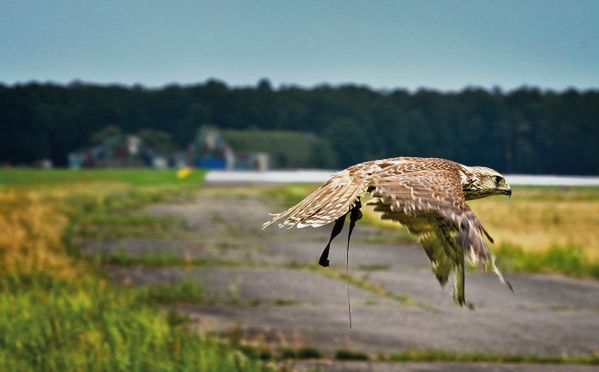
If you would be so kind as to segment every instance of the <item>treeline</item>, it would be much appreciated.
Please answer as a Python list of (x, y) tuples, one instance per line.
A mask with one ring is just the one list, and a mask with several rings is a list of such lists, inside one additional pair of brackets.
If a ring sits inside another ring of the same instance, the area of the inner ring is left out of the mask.
[[(467, 164), (482, 164), (511, 173), (599, 174), (599, 90), (583, 91), (570, 90), (559, 93), (524, 87), (507, 93), (499, 90), (467, 89), (452, 94), (423, 89), (413, 93), (403, 90), (384, 92), (351, 85), (337, 87), (321, 86), (310, 89), (291, 87), (274, 88), (264, 79), (256, 87), (234, 88), (214, 79), (203, 84), (147, 89), (140, 87), (108, 86), (74, 83), (67, 86), (35, 83), (0, 87), (0, 163), (27, 164), (41, 158), (50, 158), (56, 165), (65, 165), (68, 152), (78, 149), (88, 144), (91, 136), (109, 125), (119, 126), (125, 133), (136, 133), (145, 128), (169, 133), (181, 149), (189, 143), (200, 126), (206, 124), (229, 130), (250, 129), (295, 131), (308, 132), (328, 142), (326, 165), (341, 167), (369, 159), (397, 156), (432, 156), (448, 158)], [(313, 166), (323, 165), (315, 155)]]

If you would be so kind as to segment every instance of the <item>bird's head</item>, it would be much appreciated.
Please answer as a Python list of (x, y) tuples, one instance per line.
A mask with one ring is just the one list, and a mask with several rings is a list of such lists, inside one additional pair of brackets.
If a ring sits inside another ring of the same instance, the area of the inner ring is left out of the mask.
[(511, 196), (512, 192), (511, 188), (507, 183), (504, 177), (498, 172), (492, 169), (485, 167), (476, 166), (474, 167), (465, 167), (465, 171), (462, 178), (462, 185), (465, 198), (467, 200), (477, 199), (494, 195), (506, 195)]

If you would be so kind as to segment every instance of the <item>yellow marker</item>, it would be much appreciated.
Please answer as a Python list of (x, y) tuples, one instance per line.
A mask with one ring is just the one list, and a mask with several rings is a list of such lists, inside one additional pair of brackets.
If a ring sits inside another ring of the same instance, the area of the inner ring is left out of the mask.
[(177, 178), (182, 179), (186, 178), (188, 176), (192, 173), (193, 169), (194, 168), (188, 167), (183, 167), (185, 168), (181, 168), (177, 173)]

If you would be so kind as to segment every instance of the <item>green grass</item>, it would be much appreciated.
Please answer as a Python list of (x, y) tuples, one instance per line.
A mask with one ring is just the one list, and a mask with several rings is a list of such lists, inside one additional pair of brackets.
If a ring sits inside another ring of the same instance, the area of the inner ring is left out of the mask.
[[(573, 187), (569, 188), (545, 187), (514, 187), (512, 198), (491, 197), (469, 202), (471, 207), (490, 233), (495, 239), (495, 247), (518, 245), (524, 252), (533, 253), (540, 257), (557, 246), (567, 249), (574, 246), (576, 252), (581, 251), (586, 261), (599, 264), (599, 229), (596, 228), (599, 224), (599, 187)], [(575, 273), (567, 262), (563, 267), (553, 264), (549, 270), (569, 275), (582, 276), (587, 274), (583, 271)]]
[(323, 353), (316, 347), (312, 346), (303, 346), (305, 347), (293, 348), (284, 348), (280, 349), (278, 354), (280, 359), (318, 359), (323, 357)]
[(378, 263), (374, 263), (372, 264), (367, 264), (359, 265), (358, 268), (359, 270), (370, 271), (385, 271), (390, 269), (391, 265), (389, 264)]
[(269, 348), (265, 347), (257, 347), (250, 345), (241, 345), (237, 346), (242, 353), (250, 358), (254, 360), (258, 360), (267, 361), (272, 360), (275, 356)]
[(151, 229), (164, 228), (175, 225), (185, 225), (182, 221), (174, 217), (168, 216), (156, 216), (148, 214), (127, 212), (123, 213), (105, 212), (100, 212), (87, 214), (80, 216), (81, 220), (77, 222), (93, 225), (112, 226), (128, 225), (126, 226), (143, 226)]
[[(177, 299), (175, 295), (164, 296), (164, 292), (145, 292), (138, 289), (118, 289), (102, 281), (92, 278), (75, 283), (44, 277), (32, 278), (5, 278), (0, 281), (0, 365), (0, 370), (109, 371), (223, 371), (236, 370), (239, 365), (245, 370), (261, 370), (261, 365), (210, 339), (201, 337), (186, 330), (179, 318), (155, 307), (146, 305), (148, 299), (162, 303)], [(184, 283), (175, 293), (198, 296), (200, 292)]]
[(118, 213), (106, 211), (100, 211), (93, 213), (81, 213), (76, 223), (73, 227), (77, 229), (77, 235), (80, 237), (99, 239), (130, 237), (158, 238), (171, 237), (173, 228), (180, 228), (185, 227), (184, 222), (176, 218), (167, 216), (156, 216), (138, 213)]
[(585, 277), (592, 277), (599, 280), (599, 263), (591, 262), (586, 256), (581, 248), (577, 246), (565, 246), (555, 245), (543, 252), (528, 252), (521, 247), (516, 245), (504, 243), (499, 248), (496, 253), (498, 263), (503, 268), (509, 271), (522, 272), (531, 272), (560, 273), (572, 276)]
[(136, 256), (131, 255), (122, 249), (114, 252), (103, 254), (99, 254), (93, 257), (93, 260), (101, 264), (106, 264), (120, 266), (144, 266), (153, 267), (176, 266), (205, 266), (209, 264), (208, 260), (197, 259), (199, 260), (188, 259), (179, 254), (173, 253), (152, 253)]
[(274, 300), (274, 305), (279, 306), (288, 306), (298, 304), (298, 301), (291, 299), (278, 298)]
[[(204, 300), (203, 288), (189, 281), (149, 287), (117, 287), (96, 275), (97, 261), (79, 259), (76, 242), (83, 236), (97, 236), (99, 231), (110, 231), (111, 238), (119, 225), (146, 231), (167, 229), (178, 222), (171, 219), (132, 214), (130, 210), (147, 204), (187, 197), (201, 182), (203, 172), (195, 172), (188, 178), (179, 181), (172, 171), (138, 170), (87, 170), (81, 171), (14, 169), (0, 169), (0, 226), (12, 230), (0, 242), (0, 249), (10, 258), (0, 262), (0, 370), (97, 371), (196, 371), (265, 370), (264, 365), (243, 354), (240, 350), (214, 338), (204, 337), (188, 330), (185, 317), (157, 305), (181, 302), (200, 302)], [(172, 257), (152, 258), (162, 263)]]
[(365, 353), (360, 351), (347, 349), (337, 349), (334, 354), (334, 358), (338, 360), (369, 360), (369, 356)]
[(203, 291), (200, 285), (188, 279), (183, 279), (183, 280), (173, 283), (149, 286), (141, 289), (143, 297), (148, 301), (164, 304), (173, 303), (201, 303), (205, 298)]
[(294, 348), (295, 347), (285, 347), (272, 350), (269, 346), (257, 344), (243, 344), (237, 346), (245, 355), (255, 360), (261, 360), (266, 361), (275, 360), (298, 359), (319, 359), (324, 357), (324, 353), (316, 347), (311, 345)]
[(504, 354), (478, 353), (471, 352), (459, 353), (449, 351), (435, 350), (431, 350), (409, 349), (407, 350), (391, 354), (388, 359), (392, 361), (396, 361), (400, 362), (407, 361), (438, 361), (461, 362), (481, 362), (504, 363), (546, 363), (557, 364), (561, 363), (574, 364), (599, 364), (599, 354), (581, 355), (560, 355), (548, 356), (517, 354)]
[(201, 185), (206, 171), (196, 169), (187, 177), (182, 179), (176, 178), (177, 171), (169, 169), (148, 169), (144, 168), (136, 169), (82, 169), (78, 170), (56, 169), (7, 168), (0, 168), (0, 185), (13, 185), (23, 187), (38, 187), (42, 185), (52, 185), (69, 183), (110, 182), (117, 182), (131, 185), (152, 186), (177, 185)]

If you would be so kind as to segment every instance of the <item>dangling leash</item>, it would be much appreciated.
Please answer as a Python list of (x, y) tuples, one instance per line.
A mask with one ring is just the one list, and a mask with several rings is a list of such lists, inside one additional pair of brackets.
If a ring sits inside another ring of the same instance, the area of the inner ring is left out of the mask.
[(329, 261), (328, 257), (331, 243), (335, 237), (339, 235), (343, 228), (347, 214), (350, 214), (350, 221), (346, 253), (346, 270), (347, 288), (348, 304), (349, 324), (350, 330), (352, 326), (350, 292), (349, 271), (349, 251), (351, 236), (356, 224), (356, 222), (362, 218), (362, 212), (360, 211), (361, 205), (360, 199), (358, 198), (357, 202), (351, 210), (336, 220), (329, 240), (319, 259), (319, 264), (324, 267), (329, 267)]

